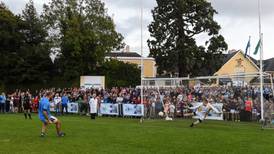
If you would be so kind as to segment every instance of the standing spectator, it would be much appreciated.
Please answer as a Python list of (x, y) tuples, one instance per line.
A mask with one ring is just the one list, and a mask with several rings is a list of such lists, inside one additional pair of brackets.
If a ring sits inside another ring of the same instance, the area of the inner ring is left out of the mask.
[(54, 101), (55, 113), (55, 115), (60, 115), (61, 113), (60, 114), (61, 105), (61, 101), (62, 99), (59, 95), (59, 93), (56, 93), (56, 94), (53, 101)]
[(8, 96), (10, 97), (10, 112), (14, 113), (14, 96), (12, 95)]
[(3, 97), (1, 93), (0, 98), (0, 113), (4, 113), (3, 108), (4, 110), (4, 103), (2, 103)]
[(80, 114), (81, 112), (83, 116), (84, 115), (87, 114), (88, 116), (88, 106), (89, 98), (87, 93), (85, 93), (83, 97), (83, 103), (80, 109)]
[(245, 121), (247, 120), (246, 116), (247, 117), (246, 115), (245, 108), (245, 102), (239, 97), (238, 96), (238, 101), (240, 112), (240, 121)]
[[(99, 116), (101, 116), (102, 115), (100, 111), (100, 107), (102, 102), (103, 104), (103, 100), (101, 95), (99, 93), (99, 96), (97, 96), (98, 102), (97, 110), (98, 109), (97, 111)], [(122, 109), (121, 107), (121, 111), (118, 112), (121, 112), (120, 116), (121, 115), (122, 116)], [(122, 104), (121, 105), (122, 107)]]
[(237, 119), (235, 119), (237, 104), (237, 102), (241, 100), (239, 96), (237, 101), (237, 98), (232, 98), (231, 97), (229, 106), (230, 110), (230, 117), (231, 121), (235, 121)]
[(230, 108), (228, 102), (225, 98), (225, 96), (221, 96), (220, 103), (224, 104), (223, 105), (223, 120), (228, 121), (229, 119)]
[(150, 105), (151, 103), (150, 108), (150, 112), (151, 110), (150, 115), (151, 118), (155, 118), (155, 107), (156, 99), (154, 93), (150, 99)]
[(151, 117), (150, 116), (150, 108), (151, 104), (149, 99), (147, 98), (149, 97), (144, 97), (143, 103), (144, 107), (144, 116), (147, 118)]
[(163, 105), (162, 105), (160, 97), (158, 96), (156, 99), (155, 107), (155, 111), (158, 118), (158, 116), (159, 112), (163, 111)]
[(14, 98), (14, 112), (17, 113), (18, 113), (20, 102), (20, 98), (18, 94), (19, 93), (15, 93)]
[(123, 98), (121, 94), (120, 93), (116, 99), (116, 102), (120, 104), (122, 103), (124, 98)]
[[(118, 103), (119, 112), (119, 116), (122, 116), (122, 105), (124, 98), (123, 98), (121, 93), (117, 95), (119, 96), (116, 98), (116, 102)], [(100, 101), (99, 100), (99, 102), (100, 102)]]
[(96, 94), (93, 94), (93, 95), (89, 102), (90, 110), (90, 115), (91, 119), (95, 119), (96, 113), (97, 113), (98, 99), (96, 98)]
[(66, 115), (68, 113), (68, 109), (67, 106), (69, 102), (69, 101), (68, 97), (66, 93), (63, 94), (65, 95), (63, 95), (61, 100), (62, 112), (61, 110), (63, 116), (64, 114), (64, 108), (66, 111)]
[(31, 116), (31, 96), (28, 91), (23, 98), (23, 107), (25, 119), (27, 119), (27, 114), (30, 120), (31, 118), (32, 120)]
[(170, 108), (169, 114), (171, 118), (174, 118), (175, 111), (175, 107), (174, 103), (171, 103), (169, 108)]
[(5, 103), (5, 112), (8, 113), (10, 112), (10, 105), (11, 99), (10, 95), (7, 95)]
[(6, 98), (5, 93), (2, 93), (0, 96), (0, 111), (1, 113), (5, 113), (5, 108)]
[(265, 120), (263, 124), (265, 126), (269, 125), (270, 126), (272, 122), (273, 105), (273, 102), (270, 98), (269, 101), (266, 99), (264, 105), (264, 112), (265, 110), (264, 116)]
[(38, 112), (38, 111), (39, 97), (37, 96), (35, 96), (33, 100), (33, 106), (32, 104), (33, 108), (33, 112)]
[(18, 109), (20, 113), (22, 113), (24, 109), (23, 108), (24, 96), (25, 96), (24, 92), (19, 92), (20, 96), (19, 94), (20, 98), (20, 99), (19, 103), (20, 101), (19, 105), (19, 109)]
[[(78, 106), (80, 110), (81, 109), (83, 105), (83, 101), (82, 97), (84, 96), (79, 96), (76, 102), (77, 104), (78, 102)], [(77, 112), (80, 113), (81, 115), (81, 112)]]
[(250, 97), (249, 96), (245, 103), (245, 109), (246, 113), (247, 121), (251, 121), (252, 113), (252, 105), (253, 107), (252, 101)]
[(163, 104), (164, 112), (167, 120), (169, 118), (169, 114), (170, 102), (169, 97), (168, 97), (164, 99), (164, 106)]

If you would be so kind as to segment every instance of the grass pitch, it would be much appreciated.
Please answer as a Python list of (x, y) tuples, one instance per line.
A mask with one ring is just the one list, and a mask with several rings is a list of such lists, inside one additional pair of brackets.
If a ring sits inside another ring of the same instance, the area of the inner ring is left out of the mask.
[(60, 138), (56, 136), (54, 125), (50, 126), (46, 138), (39, 138), (41, 125), (37, 115), (33, 115), (33, 120), (25, 120), (22, 114), (11, 115), (9, 114), (0, 114), (0, 153), (48, 153), (52, 154), (69, 153), (75, 153), (114, 154), (118, 153), (131, 154), (158, 154), (163, 153), (170, 154), (193, 153), (214, 153), (218, 154), (227, 153), (262, 153), (269, 154), (274, 153), (274, 148), (273, 144), (274, 136), (274, 130), (261, 130), (259, 124), (255, 123), (237, 123), (218, 121), (206, 121), (197, 127), (191, 129), (189, 126), (192, 120), (177, 120), (173, 121), (155, 120), (146, 120), (141, 125), (138, 119), (111, 118), (107, 117), (99, 118), (94, 121), (85, 116), (64, 116), (58, 117), (62, 122), (63, 129), (67, 136)]

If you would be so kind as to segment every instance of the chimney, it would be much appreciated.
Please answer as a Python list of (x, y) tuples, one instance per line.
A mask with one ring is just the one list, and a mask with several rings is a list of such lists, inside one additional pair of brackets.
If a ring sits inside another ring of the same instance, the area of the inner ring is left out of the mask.
[(230, 51), (229, 49), (228, 54), (231, 54), (237, 52), (237, 50), (233, 49), (231, 50)]
[(125, 50), (125, 52), (130, 52), (130, 46), (128, 45), (126, 45)]

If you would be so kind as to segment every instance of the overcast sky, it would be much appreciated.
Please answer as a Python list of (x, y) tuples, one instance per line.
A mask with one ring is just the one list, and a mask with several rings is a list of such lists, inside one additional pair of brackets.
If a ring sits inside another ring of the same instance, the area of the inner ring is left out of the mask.
[[(258, 60), (259, 55), (255, 56), (252, 54), (259, 39), (258, 20), (258, 11), (257, 0), (210, 0), (213, 6), (218, 12), (218, 14), (215, 18), (222, 27), (221, 33), (225, 38), (229, 49), (240, 49), (245, 50), (245, 49), (249, 36), (251, 36), (251, 55)], [(140, 0), (103, 0), (108, 8), (108, 12), (110, 16), (114, 15), (114, 19), (118, 32), (122, 33), (125, 38), (125, 43), (129, 45), (132, 51), (140, 51), (141, 38), (140, 33)], [(264, 59), (274, 57), (274, 28), (274, 0), (262, 0), (262, 30), (264, 37)], [(144, 12), (144, 16), (143, 20), (144, 24), (144, 51), (146, 56), (148, 53), (148, 49), (146, 41), (150, 37), (147, 28), (152, 19), (151, 11), (156, 5), (156, 0), (143, 0)], [(25, 4), (29, 0), (2, 0), (13, 12), (20, 13)], [(33, 0), (37, 8), (38, 12), (41, 12), (43, 3), (49, 2), (49, 0)], [(196, 39), (200, 44), (204, 41), (202, 36)]]

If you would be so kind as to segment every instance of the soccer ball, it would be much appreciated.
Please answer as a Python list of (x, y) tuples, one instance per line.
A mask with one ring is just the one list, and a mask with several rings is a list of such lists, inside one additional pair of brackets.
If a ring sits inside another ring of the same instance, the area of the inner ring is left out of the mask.
[(165, 117), (167, 118), (164, 120), (170, 121), (174, 120), (173, 119), (169, 117)]
[(260, 119), (259, 122), (263, 124), (265, 121), (264, 119)]
[(164, 114), (163, 112), (159, 112), (158, 114), (161, 118), (162, 116), (163, 118)]

